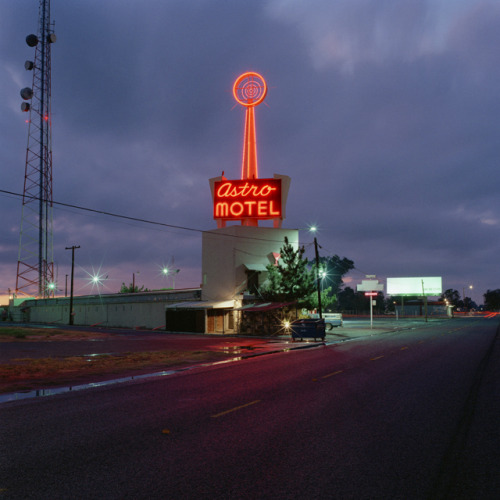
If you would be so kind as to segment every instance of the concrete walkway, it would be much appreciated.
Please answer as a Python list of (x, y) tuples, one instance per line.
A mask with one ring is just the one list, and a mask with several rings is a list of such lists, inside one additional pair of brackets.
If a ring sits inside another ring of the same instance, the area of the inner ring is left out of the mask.
[(377, 334), (415, 328), (420, 328), (437, 324), (437, 323), (450, 321), (446, 318), (428, 319), (426, 322), (424, 318), (411, 318), (397, 319), (393, 317), (386, 318), (377, 318), (373, 319), (373, 327), (371, 327), (369, 319), (345, 319), (342, 327), (336, 327), (327, 332), (327, 341), (344, 341), (362, 337), (371, 336)]

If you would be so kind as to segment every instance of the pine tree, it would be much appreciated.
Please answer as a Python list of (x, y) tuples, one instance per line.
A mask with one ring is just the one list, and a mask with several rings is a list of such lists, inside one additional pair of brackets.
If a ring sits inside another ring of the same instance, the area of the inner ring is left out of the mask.
[(267, 280), (259, 290), (260, 295), (266, 300), (276, 302), (296, 302), (300, 305), (307, 305), (308, 297), (315, 291), (315, 280), (314, 273), (308, 268), (308, 259), (303, 257), (305, 250), (303, 246), (295, 250), (289, 242), (286, 236), (284, 245), (280, 250), (281, 256), (278, 265), (268, 265), (267, 268), (268, 275)]

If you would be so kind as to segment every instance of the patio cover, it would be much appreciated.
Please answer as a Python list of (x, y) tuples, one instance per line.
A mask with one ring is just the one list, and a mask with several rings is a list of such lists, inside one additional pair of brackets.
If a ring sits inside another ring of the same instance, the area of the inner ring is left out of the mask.
[(252, 271), (265, 272), (268, 270), (267, 269), (266, 265), (262, 264), (251, 264), (245, 263), (244, 265), (246, 269)]
[(170, 304), (165, 306), (166, 309), (232, 309), (234, 306), (234, 300), (229, 300), (227, 301), (201, 301), (181, 302)]
[(239, 308), (235, 308), (235, 310), (247, 312), (260, 312), (267, 311), (284, 307), (290, 305), (294, 304), (296, 302), (267, 302), (269, 303), (255, 304), (250, 304), (243, 306)]

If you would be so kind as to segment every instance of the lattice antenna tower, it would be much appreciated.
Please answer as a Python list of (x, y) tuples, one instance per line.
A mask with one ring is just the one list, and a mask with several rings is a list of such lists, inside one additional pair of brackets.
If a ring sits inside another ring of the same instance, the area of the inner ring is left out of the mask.
[(57, 40), (50, 19), (50, 0), (39, 0), (39, 26), (37, 35), (31, 34), (26, 37), (27, 45), (35, 49), (34, 60), (25, 61), (25, 70), (33, 72), (32, 87), (23, 88), (20, 93), (24, 101), (21, 106), (22, 111), (27, 113), (28, 133), (22, 206), (16, 285), (16, 294), (20, 295), (35, 296), (43, 298), (53, 296), (55, 288), (54, 275), (52, 213), (53, 206), (52, 187), (51, 105), (51, 45)]

